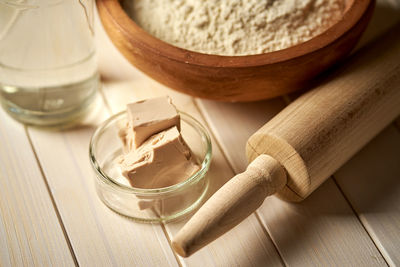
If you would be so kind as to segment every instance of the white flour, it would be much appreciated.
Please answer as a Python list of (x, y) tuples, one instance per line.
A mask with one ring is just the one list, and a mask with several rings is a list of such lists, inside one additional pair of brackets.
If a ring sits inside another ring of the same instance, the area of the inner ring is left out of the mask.
[(258, 54), (283, 49), (306, 41), (323, 32), (342, 17), (345, 7), (345, 0), (223, 0), (219, 1), (205, 0), (126, 0), (125, 8), (130, 16), (145, 30), (158, 38), (176, 46), (203, 53), (225, 55), (241, 55)]

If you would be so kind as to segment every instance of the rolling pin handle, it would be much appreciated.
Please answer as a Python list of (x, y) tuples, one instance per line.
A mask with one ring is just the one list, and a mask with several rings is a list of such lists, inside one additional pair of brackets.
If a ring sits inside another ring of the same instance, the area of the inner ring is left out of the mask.
[(287, 181), (285, 170), (277, 160), (267, 155), (260, 155), (247, 167), (246, 171), (235, 176), (222, 187), (202, 206), (178, 233), (173, 240), (172, 245), (175, 251), (183, 257), (187, 257), (214, 240), (238, 224), (260, 207), (266, 197), (275, 193), (284, 187)]

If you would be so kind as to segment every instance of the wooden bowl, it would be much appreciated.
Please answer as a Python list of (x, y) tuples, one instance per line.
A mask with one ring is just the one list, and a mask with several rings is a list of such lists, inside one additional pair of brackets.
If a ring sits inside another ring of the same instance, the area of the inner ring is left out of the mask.
[(342, 19), (326, 31), (308, 41), (286, 49), (263, 54), (244, 56), (221, 56), (204, 54), (182, 49), (155, 38), (141, 28), (126, 14), (118, 0), (97, 0), (97, 6), (101, 20), (105, 29), (112, 41), (124, 56), (136, 67), (154, 79), (176, 90), (193, 96), (223, 101), (252, 101), (270, 98), (289, 93), (305, 87), (310, 80), (348, 54), (356, 44), (367, 25), (372, 14), (375, 2), (374, 0), (347, 0), (347, 7)]

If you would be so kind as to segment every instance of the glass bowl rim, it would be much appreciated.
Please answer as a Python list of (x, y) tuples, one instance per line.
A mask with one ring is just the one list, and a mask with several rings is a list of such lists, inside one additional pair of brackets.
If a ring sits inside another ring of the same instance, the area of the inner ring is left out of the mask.
[(124, 115), (127, 115), (125, 110), (111, 116), (99, 125), (91, 137), (89, 145), (89, 157), (91, 165), (95, 172), (97, 177), (101, 177), (101, 180), (117, 190), (143, 195), (159, 195), (159, 194), (175, 192), (189, 185), (202, 179), (208, 171), (212, 155), (212, 148), (211, 139), (208, 132), (200, 122), (190, 115), (182, 111), (178, 110), (178, 114), (184, 115), (180, 118), (194, 128), (205, 140), (207, 151), (201, 163), (201, 168), (187, 179), (179, 183), (166, 187), (150, 189), (138, 188), (127, 186), (116, 181), (107, 175), (102, 169), (95, 156), (95, 142), (110, 125), (112, 123)]

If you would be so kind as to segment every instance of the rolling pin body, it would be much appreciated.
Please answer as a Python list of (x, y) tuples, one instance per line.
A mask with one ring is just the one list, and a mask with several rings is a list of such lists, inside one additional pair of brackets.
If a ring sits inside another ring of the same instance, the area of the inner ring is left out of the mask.
[(286, 169), (288, 176), (288, 184), (277, 195), (283, 199), (291, 201), (299, 201), (305, 198), (311, 193), (397, 116), (400, 112), (400, 35), (393, 33), (392, 38), (385, 38), (383, 42), (375, 44), (372, 49), (365, 49), (361, 51), (346, 65), (337, 72), (332, 77), (316, 88), (303, 95), (287, 107), (248, 139), (246, 150), (249, 163), (261, 154), (267, 154), (278, 160)]
[[(189, 221), (174, 238), (173, 247), (181, 256), (188, 256), (238, 224), (262, 204), (262, 199), (276, 192), (280, 198), (291, 201), (299, 201), (303, 200), (388, 124), (400, 113), (400, 36), (396, 28), (390, 35), (386, 35), (382, 42), (357, 53), (350, 61), (322, 84), (297, 99), (249, 138), (246, 151), (249, 162), (256, 161), (257, 176), (252, 162), (245, 172), (234, 177), (212, 196)], [(272, 188), (261, 190), (255, 190), (268, 186)]]

